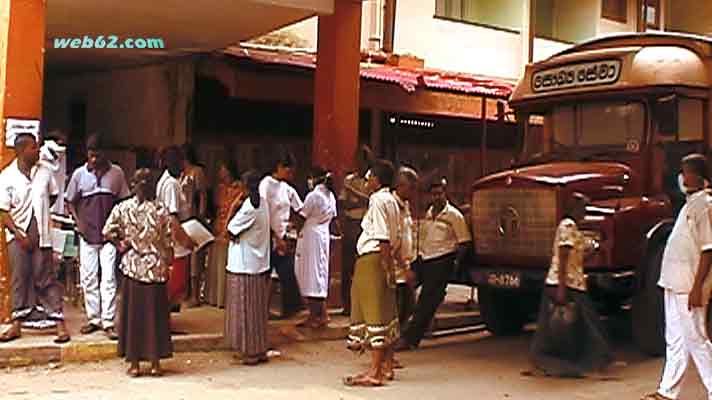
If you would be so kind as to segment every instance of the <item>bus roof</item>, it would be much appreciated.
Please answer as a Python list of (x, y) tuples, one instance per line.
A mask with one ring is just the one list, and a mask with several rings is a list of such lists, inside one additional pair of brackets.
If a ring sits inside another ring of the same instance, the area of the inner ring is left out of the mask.
[(684, 33), (662, 32), (643, 32), (641, 33), (616, 33), (605, 35), (585, 41), (564, 50), (550, 57), (551, 58), (573, 53), (589, 50), (614, 47), (618, 47), (628, 45), (675, 45), (688, 47), (692, 50), (704, 50), (702, 55), (709, 56), (712, 51), (712, 39), (705, 36)]
[(558, 99), (562, 96), (571, 96), (617, 92), (633, 89), (642, 89), (666, 87), (695, 88), (708, 90), (712, 84), (708, 70), (709, 59), (712, 55), (712, 40), (697, 35), (666, 33), (629, 33), (611, 35), (584, 42), (556, 54), (545, 60), (528, 65), (523, 77), (519, 82), (510, 98), (510, 104), (515, 107), (532, 101)]

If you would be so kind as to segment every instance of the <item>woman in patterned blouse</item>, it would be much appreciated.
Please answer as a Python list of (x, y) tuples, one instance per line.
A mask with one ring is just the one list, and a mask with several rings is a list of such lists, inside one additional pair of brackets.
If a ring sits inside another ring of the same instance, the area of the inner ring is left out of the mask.
[(568, 202), (565, 214), (557, 229), (554, 240), (551, 263), (542, 299), (537, 328), (531, 350), (533, 364), (537, 371), (552, 376), (579, 377), (590, 371), (603, 369), (611, 363), (612, 357), (605, 330), (595, 309), (586, 292), (587, 288), (584, 272), (584, 259), (589, 247), (584, 236), (577, 226), (584, 218), (588, 198), (576, 192)]
[[(119, 332), (118, 354), (132, 364), (127, 373), (132, 377), (140, 376), (139, 361), (151, 361), (150, 376), (161, 376), (160, 359), (172, 357), (172, 344), (170, 334), (168, 295), (166, 285), (173, 256), (174, 239), (172, 233), (177, 229), (175, 220), (164, 206), (155, 200), (155, 184), (148, 169), (139, 169), (135, 174), (131, 183), (134, 196), (114, 207), (103, 229), (104, 236), (114, 244), (122, 255), (121, 270), (125, 278), (122, 285)], [(191, 243), (180, 243), (187, 248), (193, 247)]]

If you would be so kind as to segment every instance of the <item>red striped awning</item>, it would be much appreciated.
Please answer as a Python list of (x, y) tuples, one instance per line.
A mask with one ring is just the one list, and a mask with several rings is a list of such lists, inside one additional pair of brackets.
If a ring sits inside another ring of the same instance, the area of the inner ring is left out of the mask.
[[(502, 99), (508, 99), (514, 89), (514, 82), (475, 74), (452, 72), (430, 69), (410, 68), (376, 64), (368, 64), (362, 63), (360, 74), (363, 79), (396, 84), (411, 94), (419, 89), (435, 90)], [(293, 53), (286, 53), (239, 48), (230, 48), (223, 51), (226, 54), (244, 60), (259, 64), (288, 66), (306, 69), (316, 69), (316, 55)]]

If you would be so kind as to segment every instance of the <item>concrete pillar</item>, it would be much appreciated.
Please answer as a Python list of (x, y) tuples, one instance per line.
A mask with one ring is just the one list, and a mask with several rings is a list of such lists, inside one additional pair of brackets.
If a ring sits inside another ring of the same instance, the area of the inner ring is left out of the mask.
[(317, 64), (315, 77), (314, 124), (312, 158), (314, 163), (333, 171), (336, 177), (335, 181), (339, 187), (345, 174), (354, 167), (354, 158), (358, 144), (359, 125), (360, 55), (361, 23), (362, 3), (357, 0), (336, 0), (334, 15), (319, 16), (318, 27)]
[[(360, 0), (335, 0), (333, 15), (319, 17), (318, 24), (317, 66), (315, 76), (314, 99), (314, 124), (312, 156), (313, 163), (328, 169), (334, 173), (336, 186), (340, 189), (345, 174), (353, 169), (355, 162), (354, 158), (358, 144), (359, 130), (360, 54), (362, 4)], [(343, 279), (341, 275), (341, 267), (344, 251), (353, 252), (352, 248), (345, 251), (340, 241), (334, 241), (331, 251), (330, 271), (334, 278), (330, 284), (328, 304), (333, 307), (341, 305), (340, 296)]]
[[(3, 117), (0, 126), (0, 168), (4, 168), (12, 161), (14, 154), (5, 147), (5, 118), (11, 117), (41, 119), (44, 67), (45, 19), (46, 5), (44, 0), (0, 0), (0, 113)], [(4, 231), (0, 229), (0, 321), (6, 321), (9, 317), (11, 308), (10, 289), (10, 275)]]
[(536, 5), (536, 0), (526, 0), (522, 2), (523, 8), (522, 28), (520, 35), (522, 46), (522, 75), (524, 74), (527, 65), (533, 62), (534, 58), (534, 41), (536, 33), (535, 29)]

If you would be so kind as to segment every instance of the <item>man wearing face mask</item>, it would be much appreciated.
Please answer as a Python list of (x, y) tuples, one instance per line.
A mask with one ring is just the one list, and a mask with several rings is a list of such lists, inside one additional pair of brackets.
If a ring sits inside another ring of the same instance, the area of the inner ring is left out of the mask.
[(80, 239), (80, 276), (85, 298), (85, 306), (88, 322), (80, 331), (84, 335), (103, 329), (108, 337), (113, 340), (118, 339), (114, 329), (115, 305), (117, 285), (114, 268), (117, 255), (117, 251), (113, 244), (105, 240), (102, 234), (103, 227), (114, 205), (131, 195), (122, 168), (110, 162), (105, 153), (105, 148), (100, 141), (100, 136), (92, 133), (87, 140), (87, 163), (73, 172), (65, 194), (69, 210), (75, 220)]
[(712, 262), (712, 230), (711, 213), (712, 197), (708, 191), (707, 166), (707, 159), (702, 154), (692, 154), (683, 158), (680, 188), (687, 195), (687, 200), (680, 212), (664, 250), (659, 285), (664, 290), (666, 353), (666, 360), (663, 375), (657, 392), (644, 396), (645, 400), (657, 400), (676, 399), (679, 395), (683, 376), (691, 356), (707, 389), (709, 397), (712, 398), (712, 345), (706, 332), (706, 307), (705, 300), (709, 297), (703, 294), (703, 287), (708, 276)]

